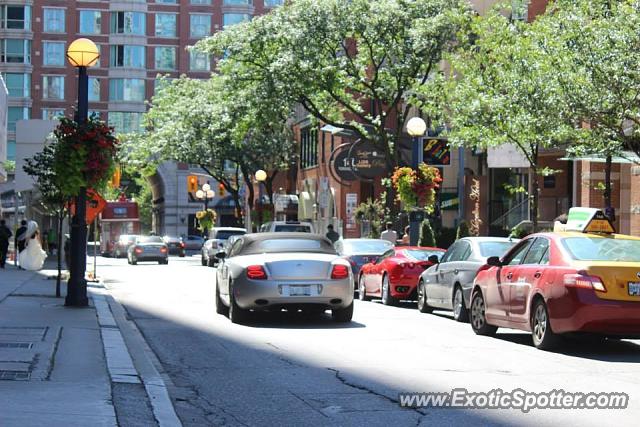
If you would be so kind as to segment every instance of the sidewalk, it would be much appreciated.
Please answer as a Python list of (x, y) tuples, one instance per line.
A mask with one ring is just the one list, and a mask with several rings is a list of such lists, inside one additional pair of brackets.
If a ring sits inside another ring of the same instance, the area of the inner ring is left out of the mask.
[[(90, 306), (85, 308), (63, 307), (67, 283), (62, 283), (62, 298), (55, 298), (55, 281), (46, 276), (55, 276), (54, 263), (48, 261), (44, 270), (37, 272), (18, 270), (12, 265), (0, 271), (0, 426), (127, 426), (180, 425), (166, 392), (158, 397), (149, 393), (149, 387), (158, 387), (157, 374), (152, 381), (144, 381), (138, 371), (141, 361), (134, 362), (130, 354), (137, 354), (144, 352), (134, 347), (130, 353), (127, 348), (137, 344), (133, 331), (126, 324), (123, 315), (115, 320), (111, 309), (123, 311), (121, 307), (106, 295), (102, 286), (89, 284)], [(148, 371), (148, 363), (142, 362), (142, 367)], [(161, 382), (161, 392), (166, 390)]]

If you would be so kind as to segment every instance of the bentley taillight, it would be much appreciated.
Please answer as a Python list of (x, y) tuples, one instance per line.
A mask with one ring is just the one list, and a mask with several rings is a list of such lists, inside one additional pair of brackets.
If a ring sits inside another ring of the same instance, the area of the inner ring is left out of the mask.
[(246, 268), (246, 274), (249, 279), (254, 280), (265, 280), (267, 279), (267, 275), (265, 270), (263, 266), (259, 265), (251, 265)]
[(347, 266), (340, 264), (334, 264), (332, 270), (331, 275), (331, 279), (335, 279), (335, 280), (348, 278), (349, 276), (349, 269)]

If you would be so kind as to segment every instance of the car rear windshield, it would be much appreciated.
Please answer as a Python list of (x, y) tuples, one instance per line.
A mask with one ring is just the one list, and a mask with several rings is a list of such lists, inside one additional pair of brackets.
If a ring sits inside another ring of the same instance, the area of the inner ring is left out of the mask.
[(500, 257), (506, 253), (516, 242), (510, 242), (507, 241), (503, 242), (480, 242), (479, 244), (481, 256), (486, 258), (496, 256)]
[(319, 253), (336, 254), (335, 250), (331, 244), (327, 241), (319, 239), (303, 239), (288, 238), (284, 239), (267, 239), (254, 242), (247, 247), (245, 253), (273, 253), (296, 252)]
[(121, 235), (119, 239), (120, 242), (130, 242), (134, 241), (136, 236), (134, 235)]
[(343, 250), (346, 255), (359, 255), (363, 254), (380, 255), (393, 247), (392, 243), (386, 240), (343, 240)]
[(144, 236), (146, 237), (142, 237), (138, 238), (137, 242), (140, 243), (164, 243), (161, 237), (157, 236)]
[(240, 230), (218, 230), (216, 234), (216, 239), (223, 240), (227, 240), (230, 236), (235, 235), (244, 235), (245, 233), (244, 231)]
[(588, 237), (573, 237), (561, 239), (563, 244), (573, 258), (580, 261), (621, 261), (640, 262), (640, 240)]
[(309, 226), (303, 225), (296, 225), (287, 224), (283, 225), (276, 225), (274, 229), (275, 232), (305, 232), (310, 233), (311, 231)]
[(418, 261), (428, 261), (428, 258), (433, 255), (437, 256), (439, 260), (444, 253), (444, 251), (422, 250), (405, 250), (404, 252), (406, 256), (414, 259)]

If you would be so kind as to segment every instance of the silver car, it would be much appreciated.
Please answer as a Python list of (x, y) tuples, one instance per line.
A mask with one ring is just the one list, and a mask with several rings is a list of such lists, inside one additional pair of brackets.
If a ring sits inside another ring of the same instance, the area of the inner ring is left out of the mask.
[(353, 278), (349, 263), (338, 256), (330, 241), (324, 237), (309, 233), (294, 233), (279, 232), (248, 234), (237, 238), (227, 253), (222, 251), (217, 254), (220, 261), (216, 274), (216, 310), (218, 314), (228, 315), (232, 323), (245, 323), (250, 315), (250, 310), (307, 310), (318, 313), (330, 309), (334, 320), (338, 322), (350, 322), (353, 314)]
[(237, 235), (242, 235), (246, 234), (246, 229), (234, 227), (214, 227), (209, 233), (209, 238), (202, 247), (201, 252), (201, 264), (204, 266), (215, 267), (217, 264), (217, 258), (215, 258), (215, 254), (223, 249), (227, 240), (232, 236)]
[(422, 313), (430, 312), (435, 308), (439, 309), (452, 310), (455, 320), (463, 322), (468, 320), (467, 309), (470, 305), (470, 297), (474, 279), (479, 269), (486, 265), (486, 261), (489, 257), (496, 256), (500, 257), (516, 244), (519, 240), (499, 237), (466, 237), (458, 240), (449, 248), (439, 261), (422, 273), (418, 282), (418, 308)]

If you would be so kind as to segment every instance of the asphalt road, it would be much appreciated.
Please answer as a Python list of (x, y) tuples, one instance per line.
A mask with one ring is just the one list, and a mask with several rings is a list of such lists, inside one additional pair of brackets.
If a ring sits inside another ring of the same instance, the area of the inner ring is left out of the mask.
[[(476, 425), (636, 425), (640, 415), (640, 341), (571, 341), (557, 354), (534, 349), (529, 334), (501, 329), (495, 338), (475, 336), (469, 325), (453, 321), (448, 313), (420, 314), (412, 302), (396, 307), (385, 307), (377, 301), (356, 303), (353, 323), (345, 325), (333, 324), (328, 314), (319, 319), (284, 314), (259, 316), (250, 326), (233, 325), (224, 317), (214, 314), (214, 269), (201, 266), (197, 256), (180, 259), (172, 256), (168, 266), (153, 264), (127, 265), (125, 260), (99, 259), (98, 271), (113, 296), (124, 305), (161, 363), (175, 408), (185, 426), (235, 425), (351, 425), (355, 426)], [(517, 409), (462, 409), (440, 408), (402, 409), (398, 403), (398, 392), (447, 392), (462, 387), (472, 392), (488, 392), (493, 389), (545, 392), (560, 389), (570, 392), (626, 392), (630, 397), (628, 409), (534, 409), (527, 413)]]

